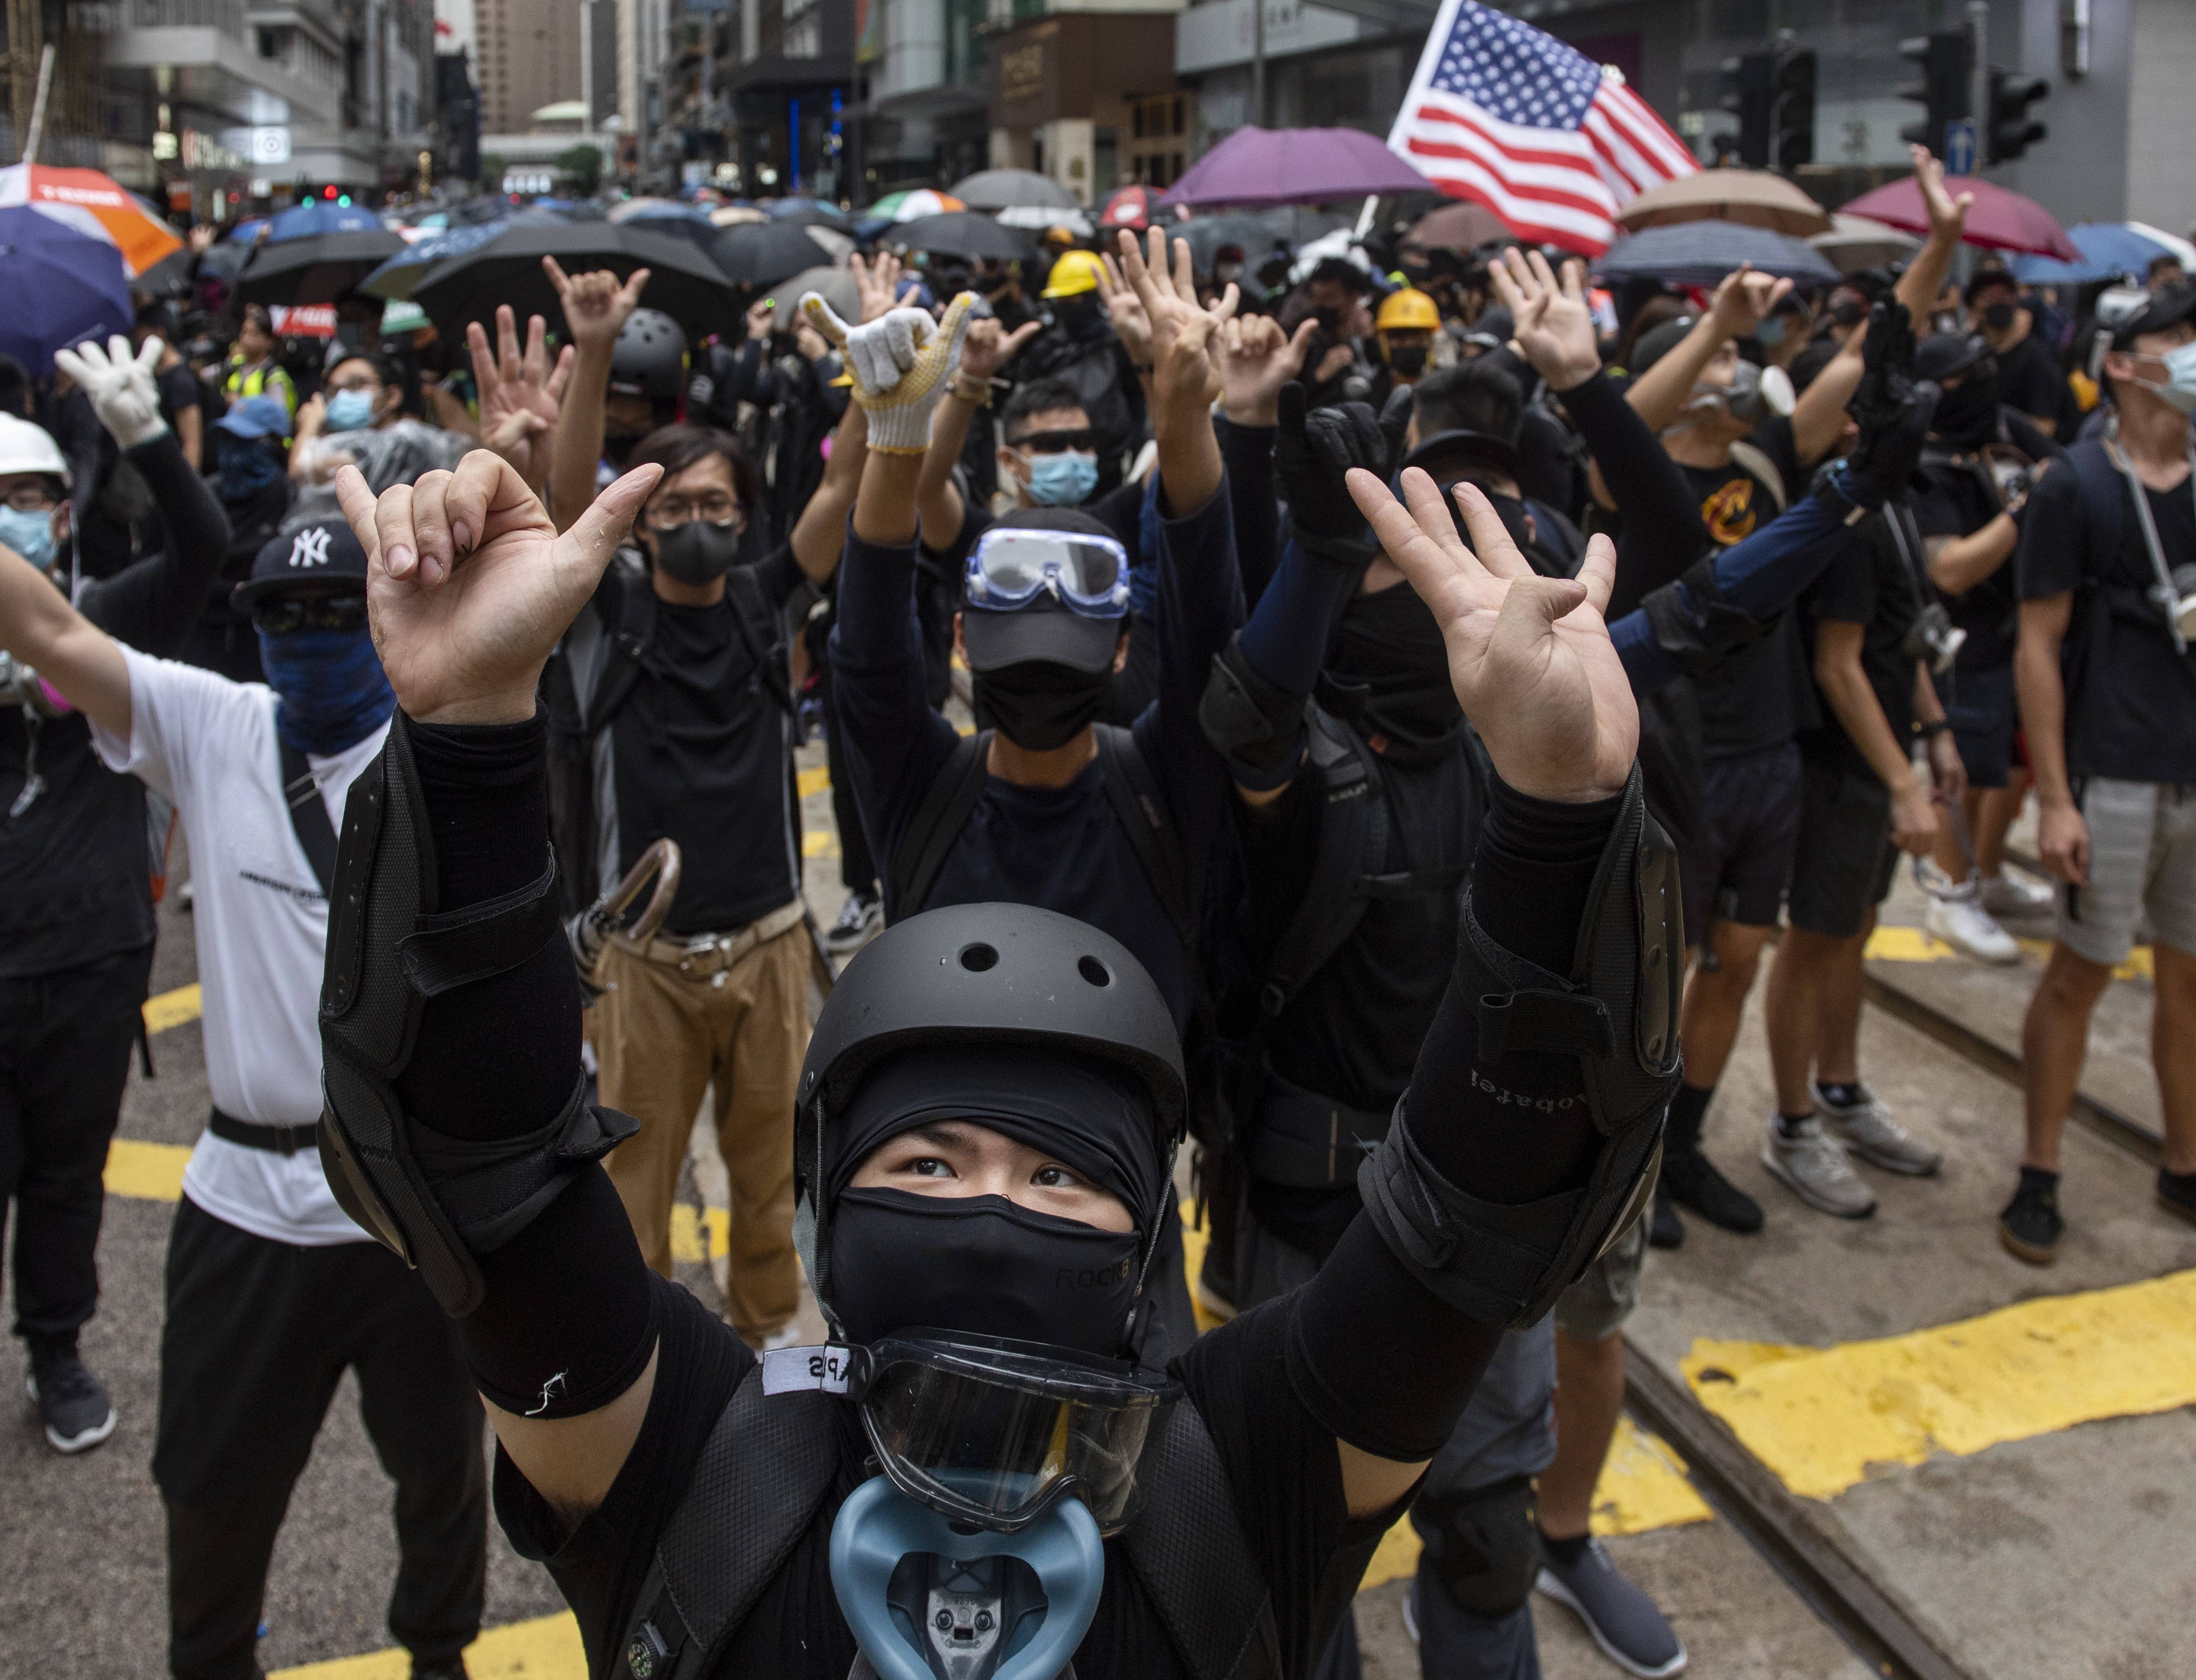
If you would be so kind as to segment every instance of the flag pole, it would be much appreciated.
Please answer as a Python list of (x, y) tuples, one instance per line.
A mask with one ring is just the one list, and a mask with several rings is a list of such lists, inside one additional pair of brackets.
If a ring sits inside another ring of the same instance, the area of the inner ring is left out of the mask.
[(38, 78), (27, 131), (27, 141), (22, 159), (25, 165), (32, 165), (42, 135), (55, 58), (55, 46), (50, 41), (43, 46)]

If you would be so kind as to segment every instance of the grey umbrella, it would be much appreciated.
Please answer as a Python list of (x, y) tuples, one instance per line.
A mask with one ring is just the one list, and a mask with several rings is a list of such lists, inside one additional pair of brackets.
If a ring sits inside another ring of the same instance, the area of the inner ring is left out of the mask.
[(1062, 184), (1034, 171), (1010, 169), (992, 169), (973, 174), (949, 189), (951, 196), (958, 198), (971, 209), (991, 211), (1016, 207), (1039, 206), (1068, 209), (1078, 207), (1077, 199)]
[(1593, 264), (1596, 276), (1606, 280), (1657, 279), (1677, 285), (1712, 286), (1745, 263), (1757, 271), (1791, 280), (1802, 286), (1835, 285), (1841, 278), (1840, 270), (1801, 239), (1762, 228), (1712, 219), (1649, 228), (1620, 240)]
[(887, 230), (886, 238), (910, 250), (981, 259), (1013, 260), (1033, 257), (1036, 248), (1025, 235), (980, 213), (970, 211), (945, 212), (900, 222)]

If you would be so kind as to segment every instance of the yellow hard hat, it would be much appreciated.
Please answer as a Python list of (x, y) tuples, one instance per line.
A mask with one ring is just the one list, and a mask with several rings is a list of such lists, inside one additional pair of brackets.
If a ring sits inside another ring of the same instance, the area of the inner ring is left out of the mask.
[(1099, 256), (1088, 251), (1072, 250), (1062, 253), (1050, 269), (1048, 283), (1040, 296), (1046, 299), (1057, 299), (1097, 290), (1104, 275), (1104, 266)]
[(1441, 326), (1438, 309), (1427, 293), (1406, 286), (1392, 292), (1381, 303), (1374, 321), (1376, 331), (1415, 330), (1435, 331)]

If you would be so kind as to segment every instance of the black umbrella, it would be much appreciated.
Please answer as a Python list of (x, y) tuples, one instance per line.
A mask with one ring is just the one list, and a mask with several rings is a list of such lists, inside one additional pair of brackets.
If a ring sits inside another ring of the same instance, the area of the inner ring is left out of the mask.
[(1274, 228), (1262, 216), (1244, 212), (1233, 212), (1212, 216), (1199, 216), (1169, 229), (1170, 238), (1185, 240), (1190, 246), (1193, 265), (1199, 272), (1210, 273), (1218, 248), (1228, 244), (1240, 246), (1248, 262), (1254, 264), (1273, 251), (1277, 236)]
[(131, 292), (154, 299), (189, 297), (194, 286), (199, 257), (186, 245), (138, 274), (130, 284)]
[(803, 225), (789, 221), (738, 223), (717, 231), (703, 247), (721, 273), (735, 283), (767, 287), (829, 260), (829, 253), (821, 243), (811, 238)]
[(377, 227), (261, 242), (238, 274), (234, 287), (239, 301), (273, 305), (326, 305), (346, 296), (386, 259), (405, 249), (405, 241), (396, 233)]
[(1756, 271), (1792, 280), (1802, 286), (1835, 285), (1841, 278), (1838, 269), (1802, 239), (1764, 228), (1715, 220), (1702, 220), (1651, 228), (1619, 240), (1592, 265), (1597, 277), (1614, 280), (1654, 279), (1680, 286), (1713, 286), (1746, 262)]
[(974, 260), (1008, 260), (1033, 258), (1036, 249), (1025, 236), (982, 213), (964, 211), (945, 212), (913, 218), (892, 227), (883, 237), (910, 250), (965, 257)]
[(417, 284), (412, 297), (443, 334), (459, 334), (471, 320), (492, 326), (497, 305), (509, 303), (522, 324), (536, 312), (561, 328), (563, 318), (556, 294), (542, 270), (541, 257), (552, 256), (568, 274), (607, 268), (622, 279), (641, 266), (652, 270), (642, 303), (673, 316), (696, 335), (728, 329), (738, 320), (738, 301), (722, 274), (691, 243), (604, 222), (579, 223), (544, 221), (515, 223), (490, 242), (438, 263)]

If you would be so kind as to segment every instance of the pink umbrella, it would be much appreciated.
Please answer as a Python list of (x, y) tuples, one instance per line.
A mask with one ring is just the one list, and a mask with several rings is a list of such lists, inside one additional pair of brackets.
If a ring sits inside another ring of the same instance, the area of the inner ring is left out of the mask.
[(1378, 136), (1350, 128), (1268, 130), (1249, 124), (1236, 130), (1185, 173), (1165, 195), (1164, 202), (1182, 205), (1271, 205), (1318, 203), (1368, 195), (1434, 191), (1433, 183), (1387, 147)]
[[(2083, 259), (2060, 222), (2034, 200), (1979, 178), (1946, 177), (1945, 190), (1955, 199), (1971, 192), (1975, 199), (1966, 223), (1965, 242), (1985, 248), (2044, 255), (2078, 263)], [(1842, 213), (1868, 217), (1900, 229), (1926, 236), (1929, 231), (1929, 219), (1916, 182), (1910, 176), (1869, 192), (1841, 207)]]

